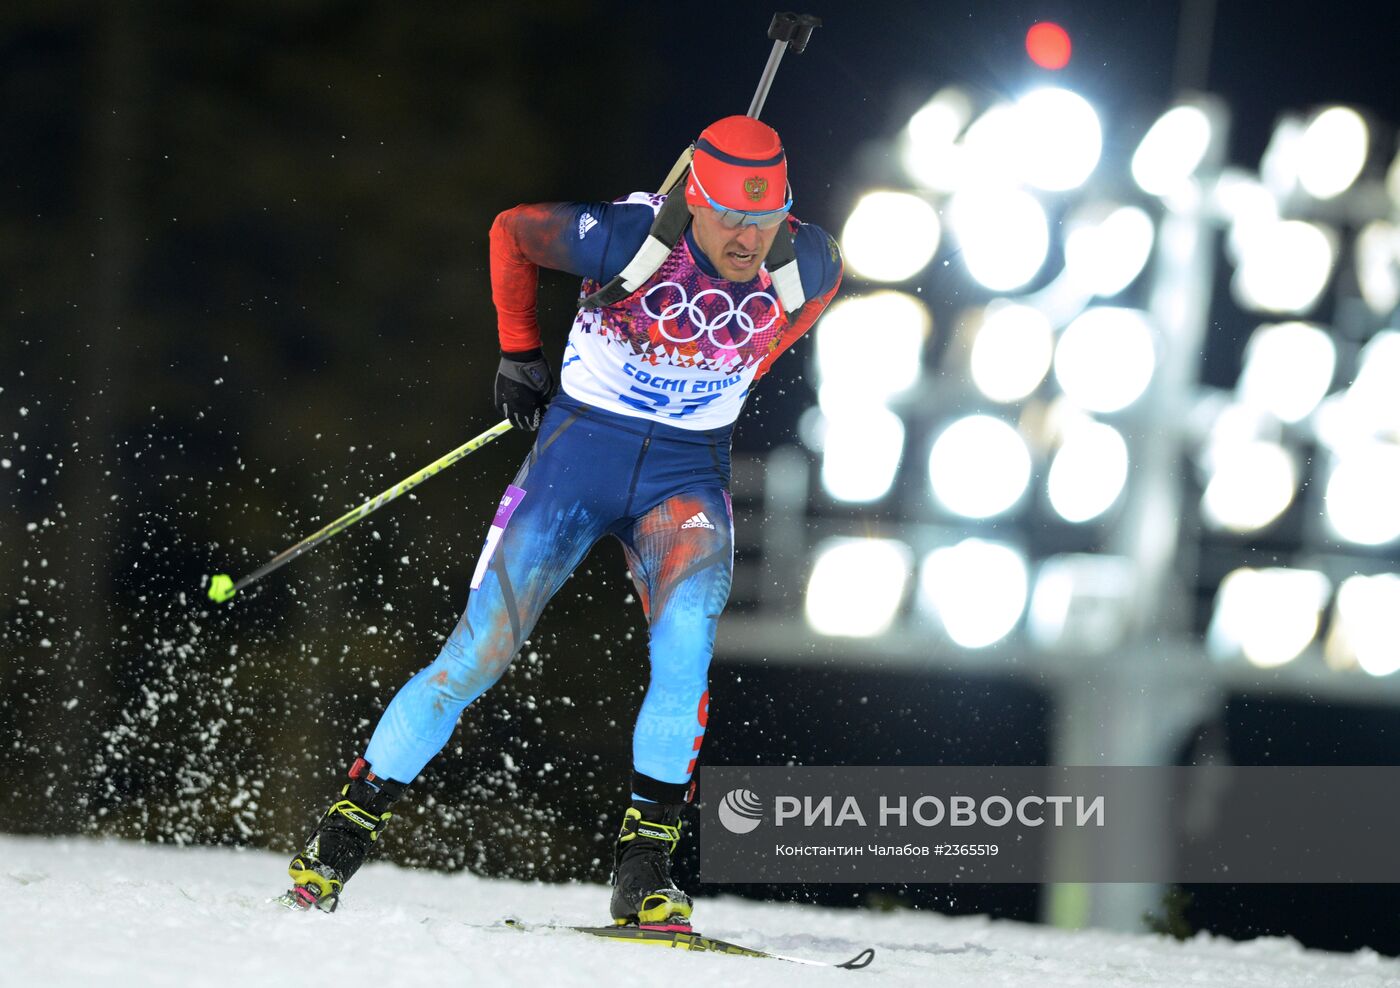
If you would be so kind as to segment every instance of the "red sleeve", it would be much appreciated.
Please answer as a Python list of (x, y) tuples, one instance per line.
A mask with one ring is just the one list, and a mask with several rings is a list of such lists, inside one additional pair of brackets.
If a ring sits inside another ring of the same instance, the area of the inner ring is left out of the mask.
[(829, 290), (820, 296), (808, 300), (798, 311), (786, 331), (781, 334), (777, 346), (766, 355), (760, 364), (753, 381), (754, 385), (765, 376), (774, 362), (814, 324), (839, 290), (843, 272), (838, 271), (835, 282)]
[(541, 347), (542, 338), (536, 315), (536, 299), (540, 267), (605, 282), (624, 267), (644, 241), (655, 215), (654, 203), (552, 202), (520, 205), (497, 215), (490, 232), (490, 273), (502, 350), (516, 353)]
[(541, 211), (539, 206), (521, 205), (497, 215), (490, 231), (490, 272), (493, 301), (497, 311), (500, 346), (504, 352), (520, 352), (542, 347), (542, 338), (536, 314), (539, 265), (527, 255), (520, 238), (520, 227), (531, 211)]

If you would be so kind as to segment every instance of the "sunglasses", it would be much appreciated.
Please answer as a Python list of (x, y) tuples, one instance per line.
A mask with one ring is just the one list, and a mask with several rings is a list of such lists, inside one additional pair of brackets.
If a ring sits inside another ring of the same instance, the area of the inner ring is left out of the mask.
[(700, 192), (714, 211), (721, 225), (730, 229), (736, 229), (744, 225), (750, 225), (767, 230), (779, 225), (787, 218), (793, 202), (790, 185), (787, 190), (787, 199), (784, 205), (776, 209), (761, 211), (747, 211), (731, 209), (720, 204), (713, 199), (704, 188), (698, 176), (692, 169), (691, 176)]

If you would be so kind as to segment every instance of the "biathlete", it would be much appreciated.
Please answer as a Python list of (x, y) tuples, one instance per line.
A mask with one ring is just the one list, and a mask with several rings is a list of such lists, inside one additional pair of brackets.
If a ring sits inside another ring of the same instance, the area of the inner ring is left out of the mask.
[[(731, 430), (747, 396), (780, 355), (811, 327), (839, 289), (843, 264), (832, 236), (793, 217), (785, 154), (777, 132), (754, 118), (735, 116), (718, 121), (701, 132), (683, 188), (684, 213), (665, 196), (639, 193), (614, 202), (525, 204), (499, 214), (491, 230), (491, 280), (502, 354), (494, 392), (496, 406), (519, 428), (539, 432), (530, 454), (501, 498), (476, 566), (465, 611), (434, 661), (411, 678), (389, 704), (344, 786), (291, 863), (292, 888), (281, 900), (289, 906), (334, 911), (342, 891), (382, 832), (395, 802), (449, 739), (464, 709), (501, 678), (552, 596), (603, 536), (619, 539), (649, 624), (650, 680), (634, 729), (630, 791), (615, 848), (610, 909), (616, 924), (687, 925), (693, 905), (669, 874), (708, 717), (707, 675), (718, 620), (731, 588), (733, 541), (729, 484)], [(582, 276), (581, 300), (556, 377), (544, 354), (535, 307), (540, 267)]]

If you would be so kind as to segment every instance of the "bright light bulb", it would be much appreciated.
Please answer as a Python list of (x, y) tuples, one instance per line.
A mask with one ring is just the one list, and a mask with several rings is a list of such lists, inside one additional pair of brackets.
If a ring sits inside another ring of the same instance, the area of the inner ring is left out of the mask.
[(1029, 448), (1015, 428), (1001, 419), (986, 415), (971, 415), (954, 421), (934, 440), (929, 459), (929, 478), (935, 497), (948, 510), (968, 518), (988, 518), (1006, 512), (1020, 500), (1028, 485), (1032, 466)]
[(898, 415), (879, 405), (868, 404), (862, 414), (850, 409), (828, 420), (823, 436), (821, 482), (828, 494), (836, 500), (861, 503), (878, 500), (891, 489), (902, 454), (905, 434), (904, 424)]
[(977, 539), (967, 539), (955, 545), (936, 549), (925, 557), (919, 574), (919, 601), (922, 608), (936, 617), (952, 641), (965, 648), (983, 648), (996, 643), (1011, 633), (1025, 608), (1029, 587), (1027, 564), (1020, 553), (1006, 545)]
[(1400, 227), (1383, 220), (1373, 220), (1364, 226), (1357, 237), (1355, 254), (1357, 278), (1363, 299), (1372, 312), (1379, 316), (1387, 316), (1400, 305)]
[(1208, 647), (1216, 656), (1225, 657), (1241, 654), (1251, 663), (1262, 668), (1273, 668), (1290, 662), (1303, 652), (1317, 633), (1321, 612), (1330, 591), (1330, 583), (1321, 572), (1283, 568), (1261, 569), (1243, 568), (1232, 571), (1221, 582), (1207, 636)]
[(970, 373), (974, 383), (990, 400), (1002, 403), (1018, 401), (1028, 396), (1039, 386), (1049, 369), (1053, 353), (1054, 337), (1048, 317), (1040, 310), (1029, 306), (998, 300), (989, 305), (974, 338), (970, 360)]
[(857, 203), (843, 229), (842, 242), (846, 262), (854, 273), (871, 281), (894, 282), (907, 280), (920, 272), (934, 258), (941, 236), (941, 223), (933, 206), (918, 196), (905, 192), (879, 191), (866, 194)]
[(1037, 200), (1024, 190), (984, 185), (956, 193), (949, 206), (953, 231), (962, 249), (962, 258), (972, 276), (985, 287), (993, 291), (1006, 292), (1020, 288), (1037, 275), (1049, 250), (1049, 227), (1045, 211)]
[[(858, 413), (872, 402), (880, 403), (918, 384), (922, 371), (922, 349), (932, 326), (928, 310), (917, 297), (903, 292), (885, 290), (839, 299), (816, 325), (815, 359), (821, 406), (827, 416), (838, 416), (844, 407), (854, 407)], [(872, 327), (879, 327), (881, 352), (885, 355), (884, 373), (872, 376), (865, 367), (870, 349)]]
[(1129, 451), (1123, 435), (1111, 426), (1085, 418), (1069, 426), (1052, 462), (1047, 480), (1047, 493), (1052, 507), (1062, 518), (1072, 523), (1087, 522), (1104, 514), (1117, 500), (1127, 481), (1129, 464)]
[(1393, 440), (1400, 440), (1400, 402), (1395, 398), (1400, 392), (1400, 331), (1384, 330), (1375, 334), (1362, 349), (1356, 377), (1345, 393), (1344, 407), (1363, 435), (1387, 435)]
[(1285, 220), (1260, 230), (1241, 244), (1242, 254), (1232, 282), (1233, 294), (1242, 306), (1259, 311), (1301, 314), (1313, 306), (1327, 285), (1335, 259), (1334, 235), (1321, 227), (1303, 221)]
[(1022, 143), (1017, 112), (1012, 104), (998, 103), (988, 108), (970, 124), (959, 143), (964, 153), (963, 182), (978, 185), (992, 182), (1013, 187), (1020, 179), (1019, 164), (1022, 157)]
[(962, 91), (948, 86), (935, 94), (910, 120), (906, 130), (902, 159), (906, 172), (913, 181), (929, 189), (950, 192), (957, 187), (963, 174), (964, 149), (957, 144), (957, 139), (972, 118), (972, 107), (969, 99)]
[(1269, 141), (1260, 160), (1259, 173), (1263, 185), (1278, 200), (1284, 200), (1292, 197), (1298, 189), (1298, 171), (1305, 124), (1297, 114), (1287, 113), (1277, 119)]
[(912, 567), (912, 556), (907, 546), (894, 540), (866, 538), (843, 538), (829, 541), (818, 548), (807, 590), (805, 611), (808, 624), (822, 635), (868, 637), (884, 633), (892, 624), (904, 595)]
[(1206, 113), (1197, 106), (1179, 105), (1169, 110), (1152, 125), (1134, 154), (1131, 165), (1131, 172), (1138, 186), (1147, 194), (1163, 197), (1179, 191), (1191, 178), (1204, 160), (1212, 139), (1212, 124)]
[(1212, 189), (1215, 207), (1229, 224), (1226, 240), (1226, 252), (1232, 263), (1238, 264), (1254, 239), (1267, 236), (1280, 220), (1279, 203), (1273, 192), (1254, 176), (1235, 169), (1226, 169)]
[(1336, 364), (1336, 347), (1330, 335), (1318, 327), (1300, 322), (1289, 322), (1261, 326), (1252, 334), (1246, 347), (1243, 367), (1237, 388), (1240, 399), (1245, 404), (1268, 411), (1281, 421), (1289, 424), (1300, 422), (1316, 409), (1330, 388)]
[(1253, 441), (1244, 443), (1229, 443), (1211, 451), (1211, 458), (1214, 468), (1202, 498), (1202, 513), (1206, 521), (1214, 527), (1240, 533), (1257, 531), (1277, 519), (1292, 501), (1298, 484), (1297, 468), (1292, 456), (1275, 442)]
[(1141, 272), (1147, 263), (1154, 242), (1155, 228), (1151, 219), (1143, 210), (1133, 206), (1121, 206), (1114, 208), (1099, 208), (1086, 211), (1071, 219), (1065, 243), (1065, 266), (1070, 278), (1086, 292), (1101, 297), (1110, 297), (1125, 290)]
[(1324, 109), (1314, 117), (1303, 131), (1298, 148), (1298, 182), (1310, 196), (1323, 200), (1333, 198), (1345, 191), (1353, 184), (1364, 166), (1369, 146), (1369, 131), (1365, 120), (1352, 108), (1337, 106)]
[(1055, 378), (1069, 399), (1088, 411), (1106, 413), (1119, 411), (1136, 401), (1146, 391), (1155, 368), (1156, 357), (1152, 330), (1144, 314), (1137, 310), (1112, 307), (1095, 307), (1087, 310), (1066, 327), (1057, 346), (1054, 361)]
[(1395, 574), (1382, 574), (1373, 576), (1350, 576), (1342, 582), (1337, 594), (1334, 630), (1350, 656), (1368, 674), (1379, 677), (1393, 674), (1400, 670), (1400, 577)]
[(1361, 545), (1384, 545), (1400, 538), (1400, 447), (1388, 442), (1356, 442), (1341, 450), (1326, 486), (1325, 497), (1325, 514), (1331, 529), (1344, 540)]
[(1077, 188), (1084, 183), (1097, 165), (1102, 149), (1102, 132), (1097, 113), (1082, 96), (1065, 89), (1047, 88), (1033, 91), (1020, 98), (1015, 106), (1018, 117), (1022, 159), (1019, 168), (1023, 180), (1035, 187), (1049, 191), (1066, 191)]

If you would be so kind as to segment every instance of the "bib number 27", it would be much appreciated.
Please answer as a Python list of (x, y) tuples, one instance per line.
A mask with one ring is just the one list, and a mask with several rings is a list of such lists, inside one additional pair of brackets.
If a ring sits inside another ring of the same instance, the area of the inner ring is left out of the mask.
[[(648, 413), (678, 418), (693, 414), (710, 402), (720, 397), (720, 391), (698, 396), (681, 396), (633, 385), (630, 389), (631, 394), (618, 394), (619, 401)], [(672, 397), (680, 399), (673, 404)]]

